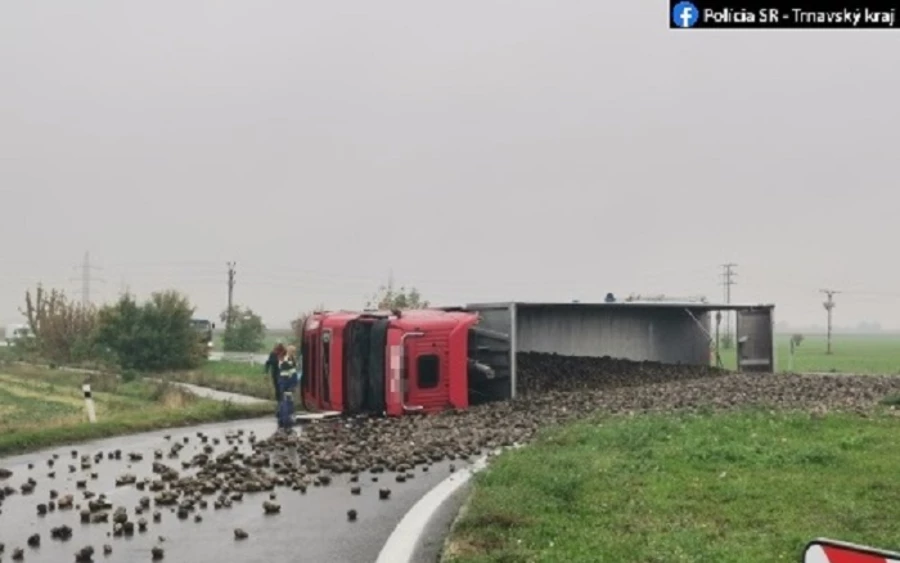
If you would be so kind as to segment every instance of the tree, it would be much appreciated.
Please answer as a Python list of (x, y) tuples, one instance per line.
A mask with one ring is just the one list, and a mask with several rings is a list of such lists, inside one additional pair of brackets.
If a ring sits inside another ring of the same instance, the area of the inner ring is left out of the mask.
[(190, 323), (194, 310), (187, 298), (174, 290), (153, 293), (151, 299), (140, 305), (131, 294), (126, 293), (115, 303), (103, 307), (99, 313), (96, 343), (112, 352), (122, 368), (149, 371), (159, 371), (195, 368), (199, 365), (205, 353), (204, 347)]
[[(232, 306), (231, 322), (227, 327), (224, 334), (223, 343), (224, 350), (230, 352), (258, 352), (262, 350), (265, 338), (266, 328), (260, 316), (256, 314), (249, 308), (243, 308), (239, 306)], [(223, 323), (228, 319), (228, 311), (226, 310), (221, 313), (220, 317)]]
[(792, 348), (795, 347), (799, 347), (803, 340), (804, 340), (804, 336), (800, 333), (796, 333), (791, 336), (791, 342)]
[(366, 304), (367, 309), (385, 310), (402, 309), (420, 309), (427, 308), (430, 304), (428, 301), (422, 300), (421, 296), (417, 289), (413, 287), (408, 289), (403, 286), (395, 288), (393, 280), (389, 280), (386, 285), (382, 285), (379, 289)]
[(98, 317), (97, 310), (92, 306), (70, 301), (62, 290), (52, 289), (47, 291), (39, 283), (33, 294), (30, 290), (25, 293), (25, 308), (19, 310), (26, 319), (34, 338), (21, 340), (21, 344), (30, 348), (43, 358), (60, 363), (81, 362), (94, 356), (94, 346), (93, 337)]

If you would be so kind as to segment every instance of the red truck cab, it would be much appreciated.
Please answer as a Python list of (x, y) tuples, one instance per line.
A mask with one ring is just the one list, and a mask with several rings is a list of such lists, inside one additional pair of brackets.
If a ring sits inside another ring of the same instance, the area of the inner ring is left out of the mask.
[(301, 391), (305, 407), (351, 414), (369, 413), (395, 416), (413, 412), (436, 412), (450, 408), (463, 409), (469, 407), (469, 374), (474, 364), (469, 355), (469, 331), (478, 321), (478, 315), (472, 312), (436, 310), (409, 310), (386, 312), (342, 312), (314, 314), (307, 319), (302, 343), (303, 373)]

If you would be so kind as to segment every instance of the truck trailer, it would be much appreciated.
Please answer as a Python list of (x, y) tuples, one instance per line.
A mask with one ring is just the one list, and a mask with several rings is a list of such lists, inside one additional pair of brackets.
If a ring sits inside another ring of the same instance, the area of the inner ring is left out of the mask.
[(498, 379), (503, 377), (484, 359), (490, 357), (491, 341), (509, 339), (505, 336), (479, 329), (479, 314), (459, 309), (421, 309), (417, 310), (320, 312), (310, 315), (304, 323), (301, 350), (303, 373), (300, 388), (301, 399), (306, 409), (332, 411), (348, 415), (366, 414), (396, 416), (413, 413), (431, 413), (449, 409), (466, 409), (471, 404), (490, 400)]

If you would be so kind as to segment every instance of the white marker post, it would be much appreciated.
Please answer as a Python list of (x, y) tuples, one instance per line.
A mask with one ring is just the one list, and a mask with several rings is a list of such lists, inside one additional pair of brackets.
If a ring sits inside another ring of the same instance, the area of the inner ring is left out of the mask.
[(89, 420), (92, 424), (96, 422), (96, 417), (95, 406), (92, 398), (92, 394), (90, 384), (83, 384), (83, 391), (86, 408)]

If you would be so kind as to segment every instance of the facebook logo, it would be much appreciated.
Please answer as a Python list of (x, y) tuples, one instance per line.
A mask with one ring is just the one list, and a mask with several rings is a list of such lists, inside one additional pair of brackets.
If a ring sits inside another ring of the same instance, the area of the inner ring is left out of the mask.
[(672, 10), (672, 20), (676, 26), (683, 28), (689, 28), (694, 26), (699, 18), (699, 11), (695, 5), (689, 1), (683, 1), (676, 4)]

